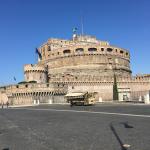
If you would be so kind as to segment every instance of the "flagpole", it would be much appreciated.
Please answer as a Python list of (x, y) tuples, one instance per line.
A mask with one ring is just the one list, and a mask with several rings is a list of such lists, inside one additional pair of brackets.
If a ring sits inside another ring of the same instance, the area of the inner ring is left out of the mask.
[(83, 37), (84, 32), (83, 19), (82, 13), (81, 15), (81, 34)]
[(81, 36), (85, 35), (84, 34), (84, 30), (83, 17), (83, 12), (84, 11), (80, 10), (80, 19), (81, 31)]
[(38, 56), (36, 50), (37, 50), (37, 46), (35, 49), (35, 63), (39, 62), (38, 61)]

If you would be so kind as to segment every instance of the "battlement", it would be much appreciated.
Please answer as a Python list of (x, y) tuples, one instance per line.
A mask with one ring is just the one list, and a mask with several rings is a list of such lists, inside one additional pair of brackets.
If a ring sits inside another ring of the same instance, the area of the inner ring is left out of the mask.
[(0, 87), (0, 92), (11, 93), (20, 93), (29, 92), (44, 91), (57, 91), (61, 90), (63, 91), (65, 86), (67, 85), (61, 84), (56, 84), (40, 83), (26, 83), (24, 84), (8, 85), (9, 86)]
[(53, 38), (48, 39), (48, 41), (39, 47), (39, 49), (41, 53), (44, 51), (48, 51), (55, 50), (57, 49), (66, 47), (71, 46), (82, 45), (93, 44), (97, 44), (103, 46), (107, 46), (110, 44), (106, 41), (97, 40), (96, 37), (87, 35), (77, 35), (74, 40), (74, 37), (73, 40), (68, 40)]
[(130, 59), (130, 55), (129, 51), (118, 47), (112, 46), (101, 46), (98, 44), (85, 44), (87, 45), (79, 44), (79, 43), (75, 45), (69, 45), (66, 47), (56, 48), (58, 49), (48, 51), (47, 49), (41, 49), (42, 59), (43, 57), (42, 61), (44, 61), (48, 59), (58, 58), (67, 56), (78, 55), (82, 55), (87, 54), (85, 55), (89, 54), (90, 55), (94, 54), (98, 55), (96, 54), (102, 55), (106, 54), (107, 55), (112, 55), (125, 58), (126, 59)]
[[(104, 83), (105, 84), (107, 83), (111, 85), (114, 83), (114, 77), (108, 76), (92, 76), (88, 75), (90, 76), (85, 75), (79, 76), (78, 77), (74, 76), (67, 74), (69, 75), (57, 77), (52, 77), (51, 82), (52, 83), (56, 83), (73, 84), (92, 84), (92, 85), (96, 84), (100, 84)], [(137, 78), (128, 76), (124, 77), (120, 76), (116, 76), (117, 82), (117, 84), (124, 84), (126, 83), (127, 85), (132, 84), (149, 84), (150, 82), (150, 78), (139, 78), (141, 79)]]
[(35, 71), (43, 72), (47, 72), (47, 70), (44, 66), (40, 66), (36, 64), (35, 65), (31, 64), (27, 64), (25, 65), (24, 66), (24, 72), (37, 72)]
[(74, 33), (73, 38), (73, 40), (76, 42), (89, 44), (87, 43), (93, 43), (101, 45), (108, 45), (110, 44), (106, 41), (97, 40), (95, 36), (87, 35), (75, 35)]
[(24, 66), (24, 71), (25, 81), (29, 82), (30, 81), (36, 81), (38, 83), (46, 83), (47, 81), (47, 68), (41, 65), (38, 65), (28, 64)]
[(150, 80), (150, 74), (138, 74), (132, 78), (134, 78), (134, 80)]
[(73, 35), (73, 39), (71, 40), (67, 40), (51, 38), (39, 48), (39, 51), (41, 55), (40, 60), (38, 63), (40, 65), (47, 65), (48, 67), (48, 81), (51, 82), (52, 78), (50, 77), (59, 75), (60, 74), (72, 73), (73, 76), (87, 75), (105, 76), (112, 77), (115, 71), (116, 75), (123, 76), (123, 77), (130, 76), (131, 76), (132, 71), (130, 69), (130, 54), (128, 50), (115, 46), (109, 45), (108, 41), (103, 41), (96, 39), (96, 37), (88, 35), (77, 35), (75, 32)]

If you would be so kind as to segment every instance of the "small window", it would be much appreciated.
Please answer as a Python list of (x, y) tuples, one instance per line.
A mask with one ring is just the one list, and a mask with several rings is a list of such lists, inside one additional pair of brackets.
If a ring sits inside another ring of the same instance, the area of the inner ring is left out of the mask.
[(59, 55), (59, 52), (56, 53)]
[(82, 48), (78, 48), (74, 51), (79, 52), (83, 52), (85, 50)]
[(112, 58), (108, 58), (109, 65), (110, 64), (114, 63), (113, 62)]
[(16, 88), (19, 88), (18, 84), (17, 86), (16, 84)]
[(68, 49), (63, 51), (64, 54), (68, 54), (72, 52)]
[(49, 87), (49, 84), (47, 84), (47, 87)]
[(26, 83), (25, 87), (28, 88), (28, 85)]
[(126, 51), (126, 56), (128, 56), (129, 55)]
[(51, 46), (48, 46), (48, 51), (51, 51)]
[(97, 48), (89, 48), (88, 51), (93, 52), (93, 51), (97, 51)]
[(101, 48), (101, 51), (104, 51), (104, 48)]
[(118, 51), (116, 48), (116, 53)]
[(26, 76), (27, 80), (29, 80), (29, 75), (27, 73)]
[(107, 50), (108, 52), (112, 52), (114, 50), (111, 48), (107, 48)]
[(122, 55), (124, 53), (121, 49), (120, 52)]

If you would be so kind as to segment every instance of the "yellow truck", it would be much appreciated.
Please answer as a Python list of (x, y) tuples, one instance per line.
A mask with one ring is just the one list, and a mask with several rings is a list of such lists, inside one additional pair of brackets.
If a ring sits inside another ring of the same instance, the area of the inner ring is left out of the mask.
[(70, 103), (71, 107), (73, 105), (91, 105), (95, 104), (96, 100), (96, 98), (97, 92), (89, 92), (91, 93), (87, 92), (76, 92), (72, 93), (69, 93), (65, 95), (65, 98), (68, 103)]

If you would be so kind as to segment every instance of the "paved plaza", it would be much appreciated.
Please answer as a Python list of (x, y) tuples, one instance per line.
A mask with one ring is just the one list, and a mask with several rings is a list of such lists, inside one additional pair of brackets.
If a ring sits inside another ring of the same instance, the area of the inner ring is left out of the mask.
[[(4, 109), (0, 109), (0, 150), (150, 150), (150, 105), (138, 105), (116, 104), (100, 104), (102, 105), (88, 106), (77, 106), (71, 107), (68, 105), (43, 105), (31, 107), (24, 107)], [(127, 148), (123, 147), (124, 143), (131, 147)]]

